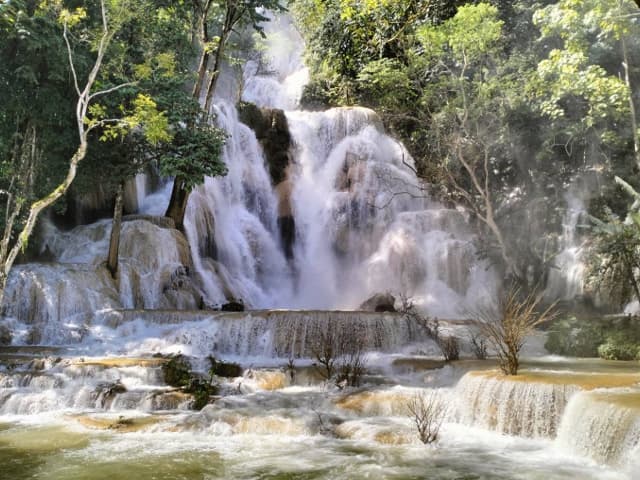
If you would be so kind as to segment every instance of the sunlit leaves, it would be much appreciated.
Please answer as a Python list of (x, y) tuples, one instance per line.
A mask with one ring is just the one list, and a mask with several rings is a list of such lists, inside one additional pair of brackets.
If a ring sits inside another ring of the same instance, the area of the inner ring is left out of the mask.
[(192, 128), (176, 127), (171, 142), (163, 147), (164, 152), (161, 158), (160, 167), (162, 176), (181, 178), (184, 188), (188, 191), (203, 183), (205, 176), (214, 176), (225, 175), (227, 171), (226, 165), (221, 161), (222, 151), (226, 138), (225, 132), (211, 125), (199, 124)]
[(161, 142), (167, 142), (171, 140), (171, 135), (169, 129), (169, 123), (165, 113), (158, 111), (156, 102), (147, 95), (137, 94), (132, 103), (132, 107), (128, 112), (123, 106), (119, 107), (123, 115), (115, 118), (108, 118), (107, 110), (102, 104), (94, 103), (89, 108), (89, 117), (85, 123), (92, 128), (101, 127), (100, 140), (105, 141), (114, 140), (125, 136), (135, 129), (141, 129), (146, 140), (151, 144), (157, 144)]
[(463, 66), (482, 59), (482, 57), (491, 53), (501, 39), (503, 22), (498, 19), (498, 11), (495, 7), (486, 3), (482, 3), (475, 5), (466, 5), (459, 8), (457, 14), (451, 19), (438, 26), (427, 24), (419, 29), (417, 35), (423, 46), (423, 54), (427, 60), (441, 60), (445, 54), (449, 60), (453, 60)]
[(73, 10), (69, 10), (65, 8), (66, 9), (62, 9), (59, 15), (59, 21), (63, 24), (67, 25), (69, 28), (73, 28), (75, 26), (81, 21), (86, 18), (87, 14), (86, 9), (82, 8), (77, 8)]
[[(539, 26), (543, 40), (554, 36), (562, 40), (562, 48), (551, 49), (546, 59), (539, 61), (536, 75), (531, 78), (528, 90), (543, 114), (552, 119), (559, 119), (568, 115), (568, 109), (575, 111), (576, 102), (584, 102), (583, 113), (580, 120), (583, 129), (619, 122), (629, 114), (628, 98), (630, 93), (628, 87), (619, 75), (613, 74), (592, 60), (591, 50), (594, 39), (617, 41), (632, 25), (631, 9), (638, 11), (629, 0), (590, 0), (584, 1), (562, 0), (557, 3), (536, 11), (533, 21)], [(611, 142), (615, 136), (606, 127), (600, 137), (604, 141)]]
[(408, 102), (414, 100), (417, 94), (413, 87), (411, 79), (406, 70), (398, 61), (390, 59), (381, 59), (369, 63), (363, 68), (357, 78), (362, 90), (367, 89), (368, 93), (376, 99), (382, 109), (389, 109), (400, 108)]

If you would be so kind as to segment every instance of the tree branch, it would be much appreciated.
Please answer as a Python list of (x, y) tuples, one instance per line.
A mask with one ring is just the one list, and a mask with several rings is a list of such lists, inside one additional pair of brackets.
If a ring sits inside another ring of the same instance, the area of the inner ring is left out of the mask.
[(105, 95), (116, 91), (126, 87), (133, 86), (137, 85), (138, 84), (137, 80), (132, 82), (127, 82), (104, 90), (98, 91), (90, 95), (89, 94), (88, 100), (89, 102), (95, 98), (99, 96)]

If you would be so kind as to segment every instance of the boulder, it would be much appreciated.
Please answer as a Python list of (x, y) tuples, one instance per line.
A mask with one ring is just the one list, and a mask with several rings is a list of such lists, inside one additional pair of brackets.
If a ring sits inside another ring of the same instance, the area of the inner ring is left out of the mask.
[(0, 325), (0, 345), (10, 345), (12, 342), (12, 333), (9, 327), (5, 325)]
[(361, 311), (378, 312), (396, 312), (395, 305), (395, 297), (388, 292), (386, 293), (378, 293), (374, 295), (361, 304), (359, 308)]
[(245, 306), (243, 302), (241, 301), (237, 301), (233, 300), (221, 306), (221, 311), (232, 312), (241, 312), (245, 311)]

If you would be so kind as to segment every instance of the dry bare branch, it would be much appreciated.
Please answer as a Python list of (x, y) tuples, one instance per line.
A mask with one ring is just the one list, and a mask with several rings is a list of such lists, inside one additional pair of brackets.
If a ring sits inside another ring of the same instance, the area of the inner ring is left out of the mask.
[(496, 352), (500, 368), (505, 375), (518, 375), (520, 353), (527, 336), (531, 334), (536, 327), (555, 318), (555, 303), (541, 310), (542, 296), (533, 292), (523, 295), (518, 288), (512, 288), (501, 297), (496, 306), (480, 309), (475, 315), (477, 319), (476, 324), (479, 330)]
[(410, 400), (406, 404), (408, 415), (413, 421), (417, 429), (419, 437), (422, 443), (427, 444), (434, 443), (438, 438), (439, 431), (444, 420), (446, 412), (446, 406), (435, 391), (428, 393), (421, 393), (417, 394)]

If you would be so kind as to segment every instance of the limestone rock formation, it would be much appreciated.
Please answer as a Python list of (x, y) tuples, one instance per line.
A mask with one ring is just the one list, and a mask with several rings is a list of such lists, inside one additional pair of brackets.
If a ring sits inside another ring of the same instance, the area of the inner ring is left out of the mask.
[(251, 128), (262, 146), (272, 182), (278, 195), (278, 224), (282, 242), (287, 258), (293, 258), (293, 244), (295, 240), (295, 223), (291, 211), (291, 189), (289, 172), (292, 162), (290, 150), (292, 139), (286, 115), (284, 111), (280, 109), (258, 108), (255, 104), (243, 102), (239, 107), (239, 114), (240, 120)]
[(394, 306), (395, 302), (395, 297), (388, 292), (386, 293), (378, 293), (374, 295), (368, 299), (360, 305), (359, 310), (363, 311), (376, 312), (397, 312)]

